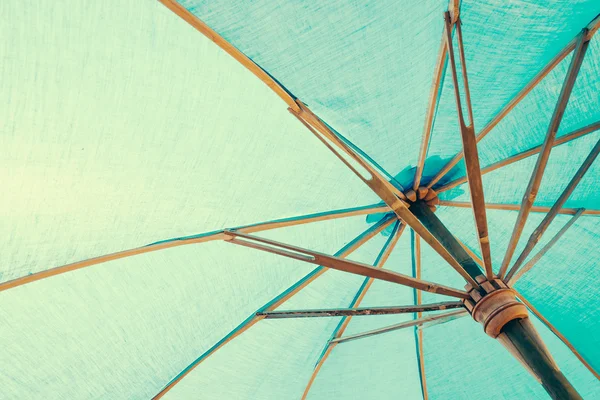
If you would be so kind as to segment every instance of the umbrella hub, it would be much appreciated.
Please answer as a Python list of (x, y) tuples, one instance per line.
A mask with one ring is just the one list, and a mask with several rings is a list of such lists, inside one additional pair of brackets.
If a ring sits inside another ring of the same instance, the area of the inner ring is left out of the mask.
[(412, 189), (405, 192), (404, 194), (410, 203), (414, 203), (418, 201), (422, 201), (426, 203), (428, 207), (433, 211), (435, 211), (440, 203), (440, 201), (436, 191), (430, 188), (424, 187), (426, 186), (422, 186), (415, 190)]
[(470, 299), (464, 299), (463, 303), (473, 318), (475, 320), (483, 325), (485, 333), (493, 338), (497, 338), (506, 324), (512, 320), (528, 318), (528, 313), (524, 304), (518, 301), (514, 291), (505, 284), (502, 280), (497, 278), (489, 281), (481, 275), (476, 278), (481, 287), (477, 288), (473, 288), (469, 283), (465, 287), (470, 296)]

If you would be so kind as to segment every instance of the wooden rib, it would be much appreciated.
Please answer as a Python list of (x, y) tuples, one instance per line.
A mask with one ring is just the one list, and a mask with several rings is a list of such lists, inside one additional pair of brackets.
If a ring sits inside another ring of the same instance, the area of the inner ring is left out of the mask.
[[(517, 211), (520, 209), (520, 205), (514, 204), (486, 203), (486, 208), (489, 209), (496, 210)], [(455, 207), (462, 208), (470, 208), (471, 204), (468, 202), (446, 201), (443, 200), (439, 202), (441, 206)], [(563, 208), (558, 211), (559, 214), (574, 215), (578, 212), (579, 208)], [(540, 206), (533, 206), (530, 211), (532, 212), (546, 213), (550, 211), (550, 207)], [(589, 215), (591, 216), (600, 215), (600, 210), (590, 210), (586, 209), (583, 213), (583, 215)]]
[(279, 311), (271, 311), (257, 312), (256, 315), (269, 319), (308, 318), (323, 317), (360, 316), (383, 315), (413, 313), (419, 313), (433, 311), (437, 311), (458, 308), (463, 306), (461, 302), (457, 301), (451, 302), (443, 302), (420, 305), (413, 305), (386, 307), (346, 308), (322, 309), (291, 310)]
[[(395, 247), (404, 230), (406, 225), (400, 225), (398, 220), (391, 236), (385, 243), (383, 248), (375, 262), (376, 268), (382, 268), (385, 264), (391, 253)], [(301, 400), (305, 400), (322, 366), (331, 353), (335, 345), (328, 342), (316, 365), (304, 391)], [(351, 308), (358, 307), (375, 279), (367, 278), (362, 284), (350, 305)], [(336, 338), (341, 336), (347, 327), (353, 316), (343, 317), (339, 324), (332, 334), (332, 338)]]
[[(68, 264), (0, 283), (0, 292), (9, 289), (47, 278), (106, 262), (174, 247), (223, 239), (223, 229), (198, 235), (166, 240), (143, 246)], [(347, 217), (390, 211), (387, 206), (379, 204), (332, 211), (282, 219), (230, 228), (246, 233), (252, 233), (267, 230)]]
[[(336, 257), (344, 258), (348, 256), (369, 240), (377, 235), (392, 224), (395, 220), (395, 218), (384, 217), (377, 223), (370, 227), (350, 242), (334, 255)], [(264, 308), (258, 311), (270, 310), (274, 310), (286, 301), (293, 295), (294, 295), (328, 270), (328, 268), (324, 266), (319, 266), (308, 275), (312, 274), (310, 278), (289, 289), (290, 293), (290, 297), (282, 296), (278, 299), (274, 300), (269, 308)]]
[[(542, 147), (541, 145), (540, 145), (501, 160), (486, 167), (481, 170), (482, 175), (483, 175), (503, 167), (522, 160), (531, 156), (539, 153)], [(600, 121), (598, 121), (569, 133), (562, 136), (553, 142), (553, 148), (586, 135), (600, 129)], [(467, 182), (467, 177), (465, 176), (450, 182), (435, 190), (439, 193), (446, 191)]]
[(570, 342), (567, 338), (558, 331), (527, 299), (525, 299), (521, 293), (515, 291), (516, 295), (520, 301), (522, 301), (532, 313), (548, 327), (571, 351), (580, 361), (596, 378), (600, 380), (600, 375), (583, 357)]
[(577, 186), (596, 159), (600, 151), (600, 139), (584, 161), (578, 170), (545, 217), (530, 236), (524, 248), (513, 266), (507, 275), (508, 281), (513, 276), (542, 237), (545, 232)]
[(475, 134), (466, 63), (464, 51), (460, 18), (455, 24), (462, 75), (466, 106), (469, 119), (469, 125), (466, 124), (463, 114), (456, 63), (452, 41), (452, 24), (450, 12), (445, 12), (445, 25), (446, 41), (454, 86), (455, 99), (465, 161), (467, 179), (469, 186), (474, 218), (486, 276), (489, 281), (493, 278), (492, 264), (483, 187)]
[[(296, 111), (292, 109), (288, 109), (306, 128), (318, 138), (360, 178), (375, 191), (372, 186), (373, 184), (379, 188), (384, 188), (393, 196), (392, 203), (399, 199), (406, 200), (406, 197), (402, 191), (394, 186), (378, 171), (355, 152), (349, 145), (339, 138), (337, 134), (330, 129), (327, 125), (304, 104), (299, 102), (300, 111)], [(350, 157), (354, 161), (363, 168), (370, 174), (370, 178), (365, 177), (357, 170), (336, 150), (327, 142), (327, 139)]]
[(420, 149), (418, 162), (416, 167), (413, 185), (413, 190), (417, 190), (420, 184), (427, 152), (432, 132), (433, 121), (438, 102), (443, 75), (447, 54), (447, 47), (444, 35), (442, 32), (442, 38), (432, 84), (430, 94), (426, 117), (422, 141)]
[(302, 395), (301, 400), (306, 400), (308, 394), (319, 372), (324, 363), (328, 358), (336, 344), (328, 344), (321, 358), (316, 365), (304, 391)]
[[(253, 314), (206, 352), (196, 359), (180, 373), (173, 378), (158, 394), (153, 397), (153, 400), (160, 399), (188, 374), (202, 362), (236, 337), (247, 330), (262, 318)], [(326, 267), (319, 266), (294, 284), (285, 291), (261, 307), (258, 312), (274, 310), (328, 270)], [(355, 238), (336, 253), (337, 257), (345, 257), (351, 254), (370, 239), (389, 226), (395, 220), (390, 218), (384, 217), (377, 223), (370, 227)]]
[[(512, 99), (507, 103), (499, 113), (495, 115), (489, 123), (477, 134), (476, 139), (477, 143), (481, 140), (505, 117), (561, 62), (575, 49), (579, 35), (570, 42), (534, 76), (530, 82)], [(463, 157), (463, 152), (460, 152), (440, 170), (428, 184), (427, 187), (431, 188), (457, 164)], [(586, 38), (588, 42), (600, 27), (600, 18), (596, 17), (586, 27), (587, 31)]]
[(406, 275), (382, 268), (378, 268), (362, 263), (347, 260), (283, 243), (259, 237), (226, 230), (224, 233), (228, 242), (264, 251), (305, 262), (321, 265), (329, 268), (399, 284), (421, 290), (461, 298), (467, 298), (470, 296), (464, 291), (452, 288), (434, 283), (416, 279)]
[(424, 318), (416, 319), (378, 329), (338, 338), (332, 340), (332, 343), (341, 343), (359, 339), (389, 332), (414, 326), (430, 326), (447, 322), (467, 315), (467, 311), (463, 309), (455, 311)]
[(536, 198), (537, 194), (550, 154), (553, 142), (559, 127), (572, 90), (574, 85), (589, 43), (586, 39), (588, 30), (584, 29), (579, 36), (570, 65), (568, 70), (543, 144), (528, 185), (526, 189), (512, 234), (500, 269), (499, 276), (504, 277), (521, 235), (531, 208)]
[(178, 383), (202, 362), (228, 343), (247, 330), (263, 318), (261, 317), (252, 316), (244, 321), (208, 350), (195, 360), (176, 376), (158, 393), (151, 400), (156, 400), (160, 399)]
[(384, 201), (400, 219), (409, 226), (418, 234), (446, 261), (469, 283), (476, 287), (479, 285), (464, 269), (460, 264), (448, 251), (409, 210), (407, 204), (399, 196), (398, 190), (376, 172), (363, 160), (355, 155), (353, 159), (370, 173), (371, 177), (366, 177), (355, 169), (356, 168), (337, 151), (330, 142), (347, 153), (353, 154), (351, 149), (332, 132), (329, 129), (319, 118), (307, 109), (300, 102), (301, 110), (300, 114), (290, 109), (290, 112), (297, 117), (300, 121), (312, 133), (331, 151)]
[(509, 273), (506, 278), (507, 284), (512, 286), (527, 272), (537, 263), (564, 234), (577, 220), (583, 213), (586, 209), (581, 208), (541, 250), (521, 269), (515, 273), (512, 269)]
[[(428, 400), (428, 395), (425, 368), (424, 356), (423, 335), (423, 331), (418, 328), (416, 333), (417, 339), (417, 349), (419, 353), (419, 368), (421, 385), (423, 397), (423, 400)], [(415, 234), (415, 276), (417, 279), (421, 279), (421, 252), (420, 237)], [(416, 291), (416, 304), (418, 305), (422, 304), (422, 291)], [(422, 312), (417, 312), (417, 319), (422, 318)]]
[(290, 107), (297, 110), (298, 106), (295, 101), (295, 97), (269, 74), (234, 46), (223, 38), (206, 24), (175, 0), (158, 0), (163, 4), (181, 18), (201, 33), (220, 47), (261, 80), (270, 88)]
[(588, 31), (587, 38), (588, 41), (592, 39), (592, 38), (595, 34), (600, 28), (600, 14), (598, 14), (587, 26)]
[(460, 0), (449, 0), (448, 9), (449, 14), (450, 12), (451, 18), (451, 22), (453, 23), (457, 22), (458, 19), (460, 15)]
[(470, 249), (466, 244), (461, 241), (457, 239), (456, 239), (458, 242), (464, 249), (467, 253), (478, 265), (483, 266), (483, 262), (481, 258)]

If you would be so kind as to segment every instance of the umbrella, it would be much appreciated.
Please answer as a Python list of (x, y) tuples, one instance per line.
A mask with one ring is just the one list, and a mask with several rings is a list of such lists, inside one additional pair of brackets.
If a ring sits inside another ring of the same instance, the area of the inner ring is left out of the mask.
[(597, 1), (524, 2), (520, 1), (319, 2), (162, 0), (163, 4), (110, 1), (86, 4), (6, 2), (2, 4), (2, 154), (2, 249), (0, 257), (1, 385), (3, 398), (493, 398), (595, 398), (600, 397), (597, 270), (600, 203), (597, 190), (599, 139), (600, 6)]

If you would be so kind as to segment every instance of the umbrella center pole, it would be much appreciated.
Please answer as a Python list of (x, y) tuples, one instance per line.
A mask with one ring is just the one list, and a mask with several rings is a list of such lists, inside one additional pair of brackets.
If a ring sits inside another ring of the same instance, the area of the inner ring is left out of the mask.
[(484, 332), (491, 337), (497, 339), (529, 372), (544, 388), (553, 399), (582, 399), (560, 370), (530, 320), (526, 306), (517, 300), (514, 290), (510, 288), (500, 279), (494, 279), (490, 281), (481, 276), (476, 281), (481, 284), (479, 288), (473, 288), (469, 283), (465, 287), (471, 299), (464, 299), (463, 303), (475, 321), (483, 325)]
[(493, 338), (497, 338), (504, 327), (510, 320), (528, 318), (528, 313), (525, 305), (517, 300), (515, 292), (511, 289), (500, 279), (495, 279), (488, 281), (484, 276), (480, 275), (475, 279), (481, 286), (477, 288), (473, 288), (469, 283), (465, 287), (471, 298), (461, 300), (475, 321), (483, 325), (484, 330), (486, 334)]
[(409, 191), (404, 194), (410, 202), (409, 209), (419, 220), (461, 265), (479, 285), (476, 289), (469, 284), (465, 287), (471, 298), (462, 301), (475, 321), (482, 324), (484, 332), (501, 343), (531, 374), (544, 388), (553, 399), (582, 399), (559, 369), (529, 318), (527, 308), (516, 299), (515, 292), (500, 279), (496, 278), (488, 281), (480, 268), (434, 212), (439, 201), (433, 189), (420, 188), (416, 191)]

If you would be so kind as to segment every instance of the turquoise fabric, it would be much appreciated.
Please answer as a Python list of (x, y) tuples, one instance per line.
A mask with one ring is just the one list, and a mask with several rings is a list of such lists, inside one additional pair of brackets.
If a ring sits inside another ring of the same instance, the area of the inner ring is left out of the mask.
[[(149, 244), (247, 224), (375, 204), (381, 201), (287, 111), (280, 98), (229, 55), (158, 2), (28, 2), (9, 0), (0, 3), (0, 92), (4, 94), (0, 115), (0, 283), (70, 263)], [(216, 240), (123, 258), (0, 292), (0, 397), (10, 399), (148, 399), (202, 355), (244, 324), (253, 314), (321, 267)], [(328, 1), (225, 1), (181, 0), (182, 5), (228, 40), (307, 105), (396, 186), (410, 187), (418, 160), (431, 84), (443, 31), (444, 0), (356, 2)], [(414, 327), (337, 345), (317, 373), (307, 399), (421, 399), (426, 381), (429, 399), (494, 398), (504, 399), (547, 398), (543, 388), (495, 341), (485, 335), (480, 325), (468, 316), (423, 330), (423, 354), (418, 351)], [(548, 61), (600, 12), (598, 0), (521, 1), (463, 0), (460, 6), (475, 129), (478, 133)], [(341, 317), (261, 321), (211, 355), (166, 394), (167, 399), (300, 399)], [(600, 216), (584, 215), (515, 287), (551, 322), (596, 370), (600, 370), (600, 277), (598, 273)], [(482, 168), (542, 143), (571, 58), (567, 56), (478, 146)], [(258, 232), (259, 236), (334, 255), (387, 215), (376, 213)], [(591, 40), (557, 137), (600, 120), (600, 35)], [(450, 69), (445, 69), (422, 181), (427, 182), (462, 148)], [(366, 278), (329, 270), (281, 305), (280, 310), (350, 307)], [(599, 130), (552, 149), (535, 205), (551, 207), (600, 137)], [(538, 156), (532, 156), (482, 176), (486, 202), (519, 205)], [(543, 323), (531, 317), (564, 374), (586, 399), (600, 398), (600, 383)], [(499, 271), (518, 212), (487, 209), (493, 268)], [(479, 247), (471, 209), (441, 205), (435, 213), (453, 234), (479, 255)], [(434, 250), (421, 242), (422, 279), (461, 289), (465, 282)], [(413, 289), (375, 280), (360, 306), (408, 305), (416, 302)], [(600, 161), (595, 162), (564, 206), (600, 210)], [(407, 227), (384, 267), (414, 276), (414, 233)], [(414, 314), (353, 317), (343, 336), (414, 319)], [(373, 265), (394, 232), (393, 224), (347, 258)], [(531, 259), (572, 217), (559, 214), (530, 255)], [(545, 214), (531, 213), (516, 251), (516, 258)], [(470, 202), (468, 183), (441, 193), (441, 200)], [(465, 175), (462, 161), (436, 187)], [(450, 300), (445, 296), (423, 292), (423, 303)], [(425, 360), (425, 373), (420, 376), (419, 359)]]

